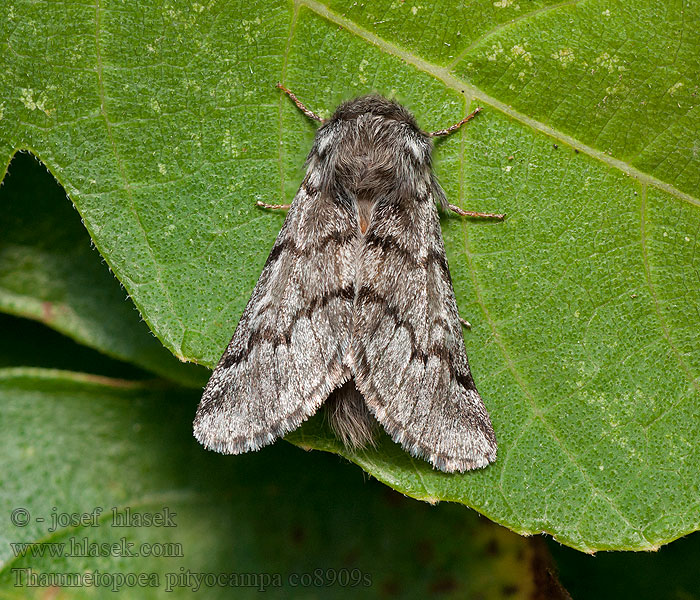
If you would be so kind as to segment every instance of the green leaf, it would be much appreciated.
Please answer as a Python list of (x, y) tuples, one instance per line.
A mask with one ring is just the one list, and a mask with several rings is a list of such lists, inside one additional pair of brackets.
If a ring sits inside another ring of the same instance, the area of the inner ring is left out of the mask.
[[(65, 194), (48, 172), (29, 155), (19, 154), (14, 159), (4, 185), (0, 190), (0, 206), (4, 233), (0, 239), (0, 310), (39, 321), (111, 357), (124, 360), (188, 386), (199, 387), (206, 381), (205, 369), (180, 363), (150, 334), (116, 279), (110, 275), (97, 252), (90, 247), (90, 239)], [(15, 347), (12, 364), (35, 364), (33, 358)], [(71, 359), (73, 365), (80, 364), (74, 352), (85, 353), (75, 345), (62, 356), (45, 357), (54, 360)], [(33, 349), (32, 354), (58, 353), (58, 349), (47, 339), (42, 347)], [(16, 340), (22, 345), (27, 338)]]
[[(0, 400), (4, 428), (0, 443), (0, 596), (7, 598), (45, 597), (46, 588), (27, 587), (30, 576), (56, 577), (100, 571), (108, 587), (83, 584), (53, 590), (59, 598), (112, 597), (111, 582), (119, 587), (119, 574), (145, 573), (146, 587), (122, 583), (118, 590), (137, 598), (165, 596), (189, 597), (194, 587), (206, 589), (206, 597), (259, 597), (261, 586), (272, 598), (344, 598), (362, 591), (363, 597), (425, 598), (441, 593), (441, 597), (530, 598), (544, 572), (542, 549), (456, 505), (431, 507), (406, 498), (375, 483), (364, 481), (360, 472), (322, 453), (306, 454), (285, 443), (234, 459), (203, 451), (191, 435), (191, 415), (198, 398), (196, 394), (124, 381), (41, 369), (0, 369)], [(128, 510), (134, 520), (139, 514), (162, 515), (164, 526), (126, 526)], [(170, 556), (113, 555), (122, 548), (141, 554), (144, 543)], [(116, 544), (119, 550), (101, 550), (103, 556), (77, 556), (93, 544)], [(87, 515), (81, 525), (61, 526), (65, 514)], [(22, 557), (16, 544), (35, 544)], [(201, 582), (204, 574), (227, 579)], [(115, 526), (113, 507), (125, 526)]]
[[(214, 364), (231, 335), (284, 216), (257, 210), (253, 203), (289, 201), (301, 178), (314, 127), (273, 86), (282, 79), (310, 106), (327, 116), (339, 100), (376, 89), (407, 104), (427, 131), (454, 123), (478, 102), (484, 114), (435, 148), (436, 169), (450, 199), (466, 208), (508, 213), (504, 224), (466, 222), (446, 216), (443, 229), (459, 306), (474, 328), (465, 338), (475, 379), (492, 416), (499, 442), (499, 460), (485, 470), (454, 477), (437, 473), (385, 441), (379, 451), (350, 457), (381, 480), (412, 496), (460, 501), (523, 534), (544, 531), (578, 549), (652, 549), (699, 527), (698, 382), (700, 374), (697, 236), (700, 229), (697, 86), (700, 5), (635, 0), (625, 3), (582, 1), (556, 3), (483, 0), (470, 3), (339, 2), (328, 5), (306, 0), (295, 3), (266, 3), (251, 10), (249, 3), (196, 4), (179, 2), (141, 7), (106, 2), (97, 6), (8, 3), (0, 23), (6, 83), (0, 90), (0, 152), (6, 162), (17, 148), (31, 149), (67, 189), (95, 243), (157, 336), (179, 357)], [(296, 442), (337, 451), (335, 442), (316, 420), (293, 436)]]

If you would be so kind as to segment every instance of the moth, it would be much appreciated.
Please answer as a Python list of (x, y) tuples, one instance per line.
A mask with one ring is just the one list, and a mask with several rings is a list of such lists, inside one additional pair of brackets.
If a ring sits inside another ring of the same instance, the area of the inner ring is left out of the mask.
[(483, 467), (495, 460), (497, 446), (493, 427), (470, 371), (440, 227), (437, 204), (466, 216), (502, 219), (504, 215), (468, 212), (449, 204), (432, 170), (432, 137), (448, 135), (470, 120), (478, 110), (451, 127), (431, 133), (423, 132), (410, 112), (398, 103), (378, 95), (363, 96), (341, 104), (330, 119), (324, 120), (303, 105), (288, 88), (278, 84), (307, 116), (321, 123), (306, 162), (306, 174), (291, 206), (257, 203), (266, 208), (289, 208), (289, 212), (231, 340), (205, 388), (194, 422), (194, 436), (207, 448), (230, 455), (258, 449), (295, 429), (324, 404), (333, 430), (349, 449), (356, 450), (372, 443), (379, 425), (410, 454), (427, 460), (436, 468), (448, 473)]

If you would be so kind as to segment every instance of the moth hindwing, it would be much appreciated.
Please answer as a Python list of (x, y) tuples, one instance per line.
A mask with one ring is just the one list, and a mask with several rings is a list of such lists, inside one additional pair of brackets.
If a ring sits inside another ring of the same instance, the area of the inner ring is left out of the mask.
[(500, 215), (464, 212), (449, 204), (431, 169), (432, 136), (449, 134), (477, 112), (449, 128), (429, 134), (422, 131), (410, 113), (398, 103), (372, 94), (342, 104), (328, 121), (323, 121), (283, 87), (306, 115), (322, 122), (307, 160), (307, 171), (260, 277), (231, 340), (205, 388), (194, 422), (194, 436), (209, 449), (232, 454), (255, 450), (294, 430), (325, 403), (331, 424), (345, 445), (354, 450), (372, 442), (379, 425), (410, 454), (424, 458), (441, 471), (456, 472), (485, 466), (496, 459), (496, 440), (488, 413), (474, 383), (467, 360), (460, 321), (444, 248), (436, 203), (469, 216), (504, 217)]

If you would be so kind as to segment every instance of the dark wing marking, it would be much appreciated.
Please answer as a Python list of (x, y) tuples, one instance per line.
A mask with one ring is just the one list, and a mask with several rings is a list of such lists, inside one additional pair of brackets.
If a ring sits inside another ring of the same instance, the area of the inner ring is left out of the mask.
[(395, 441), (412, 454), (427, 459), (437, 468), (447, 472), (461, 471), (485, 466), (496, 458), (496, 439), (487, 411), (476, 389), (470, 372), (441, 233), (438, 214), (432, 197), (414, 201), (407, 207), (394, 202), (379, 201), (369, 229), (360, 246), (356, 280), (355, 320), (349, 362), (358, 387), (375, 416)]
[(354, 257), (357, 225), (350, 209), (313, 188), (307, 177), (295, 198), (261, 275), (230, 343), (207, 384), (194, 421), (194, 435), (205, 447), (224, 453), (235, 454), (260, 448), (297, 427), (318, 409), (331, 392), (349, 378), (349, 369), (341, 363), (350, 342), (354, 288)]

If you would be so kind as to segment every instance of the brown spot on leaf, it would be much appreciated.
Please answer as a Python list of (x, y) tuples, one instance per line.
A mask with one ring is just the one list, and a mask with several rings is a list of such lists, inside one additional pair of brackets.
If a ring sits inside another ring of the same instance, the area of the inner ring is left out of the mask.
[(47, 323), (52, 322), (54, 317), (53, 304), (50, 302), (46, 301), (42, 303), (42, 320)]
[(357, 549), (354, 549), (344, 554), (342, 561), (344, 566), (353, 566), (357, 564), (360, 558), (361, 554)]
[(458, 582), (454, 577), (450, 576), (446, 576), (434, 582), (430, 586), (430, 591), (435, 594), (444, 594), (455, 591), (458, 587)]
[(392, 597), (398, 596), (401, 590), (401, 585), (395, 580), (392, 579), (384, 581), (381, 585), (381, 592), (383, 596), (387, 596)]
[(291, 537), (293, 544), (297, 545), (301, 545), (305, 539), (306, 535), (302, 527), (297, 525), (292, 528)]
[(416, 552), (418, 558), (421, 563), (426, 566), (433, 560), (434, 556), (434, 548), (432, 542), (429, 540), (420, 540), (417, 545)]
[(51, 586), (45, 590), (45, 591), (41, 596), (41, 600), (52, 600), (57, 597), (59, 593), (61, 588), (57, 586)]
[(404, 500), (404, 496), (388, 487), (384, 491), (384, 499), (390, 506), (397, 507), (403, 504)]
[(501, 551), (500, 547), (496, 538), (490, 539), (487, 544), (485, 550), (488, 556), (498, 556)]

